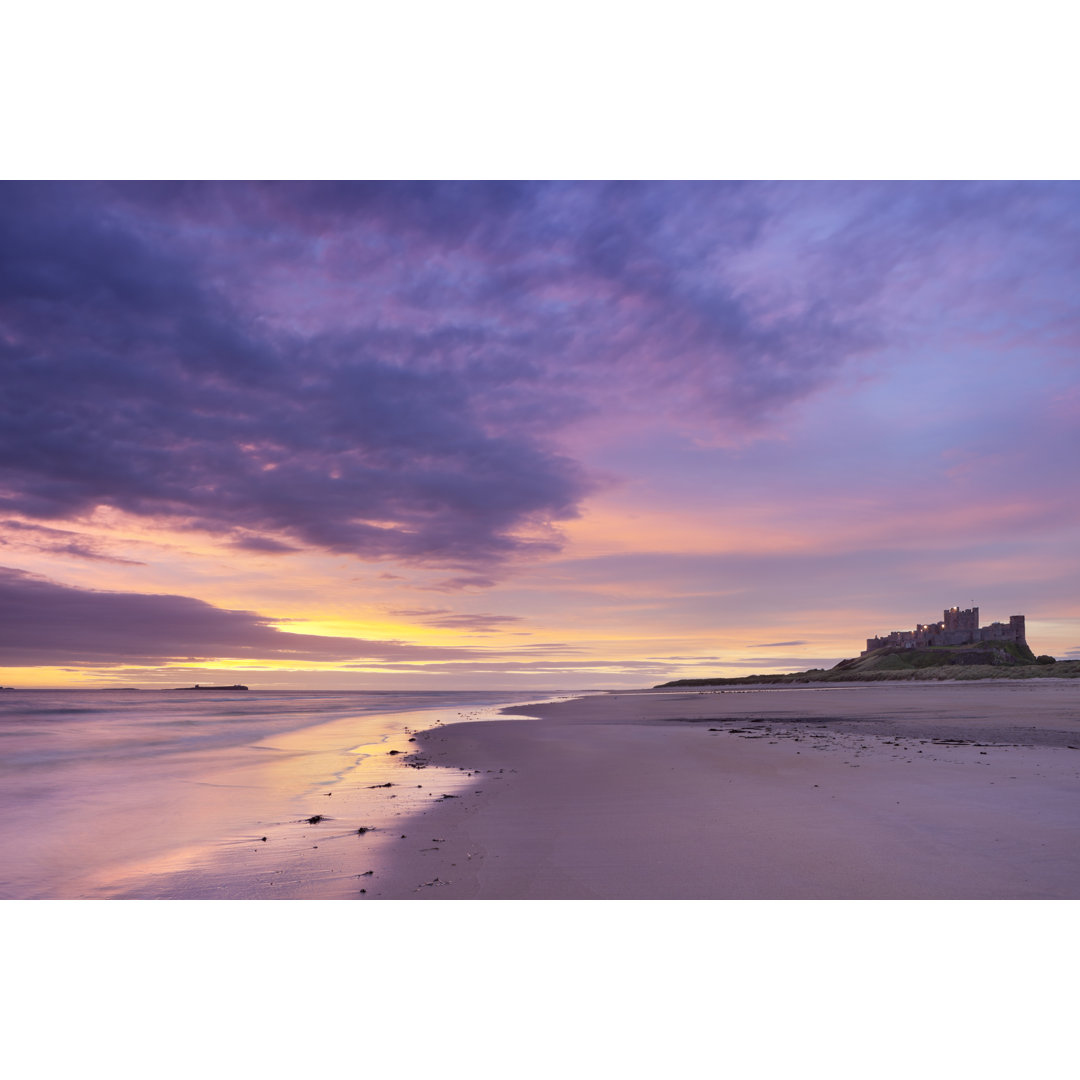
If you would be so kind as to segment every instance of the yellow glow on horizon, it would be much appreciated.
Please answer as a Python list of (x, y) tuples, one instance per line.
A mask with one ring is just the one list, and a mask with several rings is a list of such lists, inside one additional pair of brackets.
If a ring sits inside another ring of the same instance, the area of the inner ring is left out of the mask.
[(55, 688), (62, 689), (70, 688), (75, 689), (86, 688), (89, 680), (96, 682), (94, 678), (95, 674), (107, 674), (110, 669), (93, 668), (82, 671), (72, 671), (65, 668), (53, 667), (0, 667), (0, 685), (17, 689)]
[[(666, 511), (660, 503), (635, 506), (614, 497), (596, 500), (581, 518), (561, 523), (568, 542), (561, 554), (516, 562), (491, 575), (500, 581), (494, 589), (439, 590), (440, 581), (456, 573), (304, 550), (290, 555), (238, 552), (229, 538), (101, 508), (83, 520), (40, 524), (80, 533), (107, 557), (145, 560), (146, 566), (83, 559), (48, 550), (46, 533), (39, 551), (16, 529), (7, 534), (28, 549), (23, 568), (77, 588), (187, 596), (221, 608), (257, 612), (279, 633), (411, 644), (433, 649), (470, 649), (465, 658), (408, 659), (408, 652), (382, 660), (365, 657), (359, 645), (356, 661), (278, 658), (179, 658), (139, 669), (118, 660), (115, 666), (0, 669), (0, 684), (7, 686), (73, 688), (192, 684), (271, 681), (280, 686), (346, 685), (354, 675), (360, 685), (389, 685), (423, 675), (423, 682), (460, 681), (475, 670), (477, 683), (526, 678), (585, 684), (629, 661), (670, 664), (671, 678), (751, 673), (734, 662), (758, 655), (765, 662), (770, 654), (819, 657), (855, 655), (883, 623), (880, 614), (833, 609), (768, 616), (733, 639), (731, 627), (744, 625), (747, 586), (735, 580), (709, 584), (685, 575), (674, 580), (665, 570), (604, 569), (604, 556), (776, 555), (831, 550), (838, 527), (831, 515), (844, 498), (820, 502), (820, 514), (805, 519), (805, 501), (728, 507), (711, 502)], [(429, 624), (424, 618), (467, 616), (480, 611), (521, 618), (487, 632)], [(877, 533), (895, 528), (895, 520), (876, 517), (878, 507), (864, 503), (865, 517), (848, 526), (844, 549), (864, 543), (851, 532)], [(805, 641), (792, 649), (753, 649), (755, 642)], [(673, 598), (706, 598), (711, 607), (672, 604)], [(576, 649), (525, 648), (547, 642), (566, 643)], [(579, 562), (596, 558), (599, 570), (582, 573)], [(966, 528), (971, 519), (960, 516), (947, 525)], [(528, 661), (543, 661), (550, 669), (531, 670)], [(696, 667), (692, 657), (720, 657)], [(662, 680), (643, 674), (640, 686)], [(663, 660), (667, 656), (689, 657), (686, 662)]]
[(420, 623), (380, 618), (335, 618), (298, 616), (285, 620), (275, 620), (270, 623), (275, 629), (282, 632), (332, 638), (347, 637), (375, 641), (400, 641), (408, 643), (412, 639), (443, 639), (449, 635), (460, 636), (459, 630), (426, 626)]

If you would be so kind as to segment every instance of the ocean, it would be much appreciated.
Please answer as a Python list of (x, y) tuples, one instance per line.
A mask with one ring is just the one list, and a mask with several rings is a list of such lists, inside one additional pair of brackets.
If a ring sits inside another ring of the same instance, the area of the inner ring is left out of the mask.
[(522, 692), (90, 691), (6, 691), (0, 692), (0, 898), (301, 899), (362, 897), (364, 884), (391, 855), (405, 824), (434, 800), (475, 785), (477, 778), (407, 757), (416, 752), (411, 733), (446, 722), (498, 718), (498, 707), (569, 696), (548, 691)]

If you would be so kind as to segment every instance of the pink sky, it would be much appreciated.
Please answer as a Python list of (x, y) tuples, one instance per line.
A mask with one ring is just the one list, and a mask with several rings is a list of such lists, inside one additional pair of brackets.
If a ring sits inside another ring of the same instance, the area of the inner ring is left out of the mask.
[(979, 604), (984, 622), (1024, 613), (1034, 651), (1080, 657), (1077, 324), (1080, 189), (1075, 183), (480, 184), (4, 184), (0, 185), (0, 590), (7, 615), (0, 633), (0, 683), (17, 686), (166, 686), (223, 680), (290, 688), (556, 688), (646, 686), (672, 678), (826, 667), (861, 650), (866, 636), (939, 618), (944, 606)]

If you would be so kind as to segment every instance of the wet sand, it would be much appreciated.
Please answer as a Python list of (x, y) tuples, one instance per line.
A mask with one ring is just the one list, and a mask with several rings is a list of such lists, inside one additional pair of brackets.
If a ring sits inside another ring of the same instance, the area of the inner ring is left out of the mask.
[(419, 756), (403, 763), (455, 768), (466, 783), (404, 823), (389, 858), (368, 877), (364, 899), (1070, 899), (1080, 897), (1080, 687), (1073, 681), (1026, 683), (861, 684), (853, 687), (652, 691), (605, 694), (524, 709), (531, 717), (448, 725), (419, 735)]
[(506, 694), (322, 694), (254, 693), (242, 702), (199, 700), (196, 707), (175, 704), (176, 695), (145, 693), (118, 700), (108, 693), (44, 692), (11, 707), (5, 719), (0, 816), (0, 899), (350, 899), (358, 895), (402, 830), (397, 827), (429, 802), (468, 783), (456, 770), (427, 769), (422, 775), (396, 765), (415, 748), (412, 730), (496, 715), (495, 707), (529, 699)]

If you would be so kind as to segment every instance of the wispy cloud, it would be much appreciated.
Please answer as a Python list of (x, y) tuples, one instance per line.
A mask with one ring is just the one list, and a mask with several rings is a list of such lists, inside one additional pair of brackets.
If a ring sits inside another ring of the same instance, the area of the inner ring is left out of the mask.
[(97, 538), (70, 530), (53, 528), (12, 519), (0, 521), (0, 545), (11, 546), (13, 534), (16, 546), (56, 554), (73, 556), (80, 559), (130, 566), (146, 566), (144, 562), (124, 557), (111, 552)]
[(0, 664), (14, 667), (65, 664), (117, 664), (155, 665), (180, 660), (250, 660), (311, 662), (474, 659), (484, 654), (473, 649), (418, 646), (399, 641), (322, 636), (281, 631), (270, 625), (272, 620), (254, 612), (223, 609), (186, 596), (144, 594), (75, 588), (12, 568), (0, 567), (0, 604), (6, 616), (0, 622)]
[(415, 621), (438, 628), (467, 630), (477, 632), (495, 632), (508, 625), (523, 622), (520, 616), (477, 613), (456, 613), (448, 609), (420, 608), (418, 609), (392, 609), (387, 612), (391, 616)]
[[(317, 663), (357, 667), (374, 665), (385, 670), (416, 670), (416, 664), (472, 662), (507, 667), (537, 663), (536, 656), (560, 655), (574, 648), (563, 643), (541, 643), (496, 649), (467, 646), (427, 646), (402, 641), (294, 633), (271, 625), (287, 621), (250, 611), (224, 609), (191, 597), (88, 589), (64, 584), (10, 567), (0, 567), (0, 666), (23, 667), (75, 664), (76, 668), (125, 664), (139, 666), (236, 660), (302, 664)], [(501, 625), (500, 616), (486, 616), (493, 626)]]

